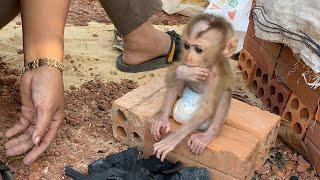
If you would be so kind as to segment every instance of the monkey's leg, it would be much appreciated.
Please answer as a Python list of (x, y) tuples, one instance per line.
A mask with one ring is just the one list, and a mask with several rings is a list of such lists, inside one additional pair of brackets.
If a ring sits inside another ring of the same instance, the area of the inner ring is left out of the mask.
[(231, 93), (232, 92), (228, 91), (223, 94), (219, 103), (217, 109), (216, 113), (211, 120), (211, 124), (209, 128), (204, 132), (199, 133), (195, 133), (191, 135), (188, 141), (188, 147), (190, 148), (191, 152), (197, 155), (203, 152), (203, 151), (219, 134), (224, 121), (229, 109), (231, 97)]

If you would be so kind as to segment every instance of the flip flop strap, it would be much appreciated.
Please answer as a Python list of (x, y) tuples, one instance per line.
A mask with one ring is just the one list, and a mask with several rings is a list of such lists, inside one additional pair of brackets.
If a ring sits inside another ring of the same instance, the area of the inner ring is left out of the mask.
[(172, 62), (174, 57), (176, 46), (175, 42), (171, 37), (171, 43), (169, 53), (167, 55), (167, 62), (170, 63)]
[(171, 63), (172, 62), (176, 59), (177, 59), (179, 54), (180, 54), (180, 47), (181, 49), (180, 40), (180, 35), (178, 34), (173, 30), (171, 31), (167, 31), (166, 33), (170, 35), (171, 39), (171, 43), (169, 51), (166, 57), (167, 57), (167, 63)]

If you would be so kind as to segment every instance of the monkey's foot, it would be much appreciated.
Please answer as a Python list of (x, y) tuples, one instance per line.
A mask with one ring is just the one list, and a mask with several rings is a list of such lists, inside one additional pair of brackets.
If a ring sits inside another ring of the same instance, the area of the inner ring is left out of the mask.
[(203, 152), (204, 150), (207, 146), (209, 144), (217, 137), (214, 132), (213, 132), (209, 130), (208, 131), (200, 133), (196, 133), (191, 135), (188, 141), (188, 147), (190, 148), (191, 152), (197, 155)]

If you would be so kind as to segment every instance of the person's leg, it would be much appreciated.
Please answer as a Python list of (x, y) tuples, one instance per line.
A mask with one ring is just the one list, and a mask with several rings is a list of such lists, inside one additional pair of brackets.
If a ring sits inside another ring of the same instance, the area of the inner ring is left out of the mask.
[(63, 59), (63, 51), (64, 47), (63, 44), (64, 28), (69, 7), (70, 0), (21, 0), (21, 7), (23, 34), (23, 44), (24, 48), (25, 62), (27, 62), (46, 57), (47, 58), (53, 58), (62, 61)]
[(123, 54), (123, 58), (125, 63), (130, 65), (135, 64), (139, 64), (159, 56), (167, 54), (170, 48), (171, 40), (169, 35), (163, 32), (156, 29), (149, 20), (149, 19), (155, 12), (161, 8), (162, 4), (160, 0), (138, 0), (134, 1), (128, 0), (100, 0), (100, 2), (117, 29), (123, 36), (124, 50)]
[(1, 3), (0, 10), (0, 29), (10, 22), (13, 18), (17, 16), (20, 11), (20, 5), (19, 0), (0, 0), (0, 5)]

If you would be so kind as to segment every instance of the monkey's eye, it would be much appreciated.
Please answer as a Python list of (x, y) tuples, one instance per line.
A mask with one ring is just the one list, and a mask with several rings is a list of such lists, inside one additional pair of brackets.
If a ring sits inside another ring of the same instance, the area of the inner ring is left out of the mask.
[(190, 47), (190, 45), (185, 43), (184, 42), (184, 47), (185, 49), (189, 49)]
[(195, 49), (196, 53), (201, 54), (203, 51), (201, 48), (197, 47), (195, 47)]

